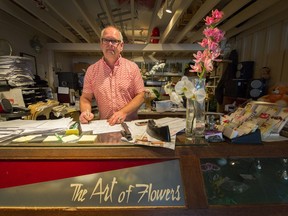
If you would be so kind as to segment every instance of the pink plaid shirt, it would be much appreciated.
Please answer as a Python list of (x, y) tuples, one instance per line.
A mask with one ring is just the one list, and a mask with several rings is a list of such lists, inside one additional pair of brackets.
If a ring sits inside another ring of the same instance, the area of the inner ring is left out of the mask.
[[(99, 109), (100, 119), (107, 119), (111, 117), (114, 112), (118, 111), (122, 108), (128, 103), (139, 93), (145, 91), (144, 84), (140, 71), (138, 67), (135, 63), (128, 60), (120, 56), (114, 66), (114, 70), (112, 70), (106, 63), (103, 58), (98, 61), (87, 69), (84, 80), (83, 93), (93, 93), (97, 103)], [(132, 120), (137, 119), (137, 111), (127, 116), (126, 120)]]

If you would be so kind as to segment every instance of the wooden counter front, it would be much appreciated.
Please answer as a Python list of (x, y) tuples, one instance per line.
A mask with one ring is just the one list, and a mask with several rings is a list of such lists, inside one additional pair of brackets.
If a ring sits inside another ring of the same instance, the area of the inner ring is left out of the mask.
[(211, 144), (203, 146), (191, 145), (190, 141), (183, 135), (177, 136), (177, 145), (175, 151), (167, 149), (154, 147), (136, 146), (123, 143), (119, 143), (119, 134), (112, 138), (106, 138), (104, 134), (101, 142), (90, 144), (61, 144), (49, 145), (35, 144), (31, 145), (25, 144), (16, 146), (8, 145), (0, 147), (0, 155), (1, 161), (16, 161), (20, 163), (24, 161), (43, 160), (61, 160), (65, 161), (74, 160), (104, 160), (115, 161), (125, 159), (131, 160), (138, 159), (179, 159), (185, 193), (186, 206), (174, 208), (175, 207), (114, 207), (110, 208), (96, 207), (83, 208), (78, 207), (72, 208), (56, 208), (52, 206), (48, 208), (22, 208), (24, 207), (15, 208), (0, 206), (0, 216), (27, 215), (39, 215), (43, 216), (58, 215), (64, 216), (73, 215), (77, 216), (102, 215), (134, 215), (155, 215), (159, 216), (178, 215), (245, 215), (253, 216), (264, 215), (286, 215), (288, 208), (288, 204), (255, 205), (209, 206), (207, 200), (200, 163), (200, 159), (204, 158), (257, 157), (288, 157), (288, 142), (263, 143), (263, 145), (237, 145), (224, 142), (224, 143)]

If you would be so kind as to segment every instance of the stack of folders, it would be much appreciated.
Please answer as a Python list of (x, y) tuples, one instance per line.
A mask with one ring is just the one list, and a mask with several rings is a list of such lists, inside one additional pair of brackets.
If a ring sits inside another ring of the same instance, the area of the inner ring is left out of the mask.
[(14, 140), (17, 142), (27, 142), (34, 141), (36, 138), (39, 142), (49, 135), (53, 135), (56, 133), (66, 133), (64, 132), (72, 126), (70, 125), (74, 123), (72, 118), (61, 118), (63, 119), (47, 120), (40, 120), (42, 121), (34, 120), (26, 120), (16, 119), (18, 120), (5, 121), (5, 124), (1, 124), (0, 129), (0, 143), (4, 143), (8, 141)]

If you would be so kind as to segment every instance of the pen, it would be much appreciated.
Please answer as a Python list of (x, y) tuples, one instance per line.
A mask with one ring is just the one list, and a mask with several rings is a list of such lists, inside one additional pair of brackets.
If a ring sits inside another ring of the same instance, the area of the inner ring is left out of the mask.
[(89, 117), (90, 116), (90, 112), (87, 108), (86, 112), (86, 116)]
[[(86, 117), (90, 118), (88, 117), (90, 117), (90, 113), (92, 113), (87, 109), (85, 113)], [(88, 120), (88, 124), (90, 121), (91, 120)]]
[(72, 127), (72, 129), (78, 129), (79, 124), (76, 122)]

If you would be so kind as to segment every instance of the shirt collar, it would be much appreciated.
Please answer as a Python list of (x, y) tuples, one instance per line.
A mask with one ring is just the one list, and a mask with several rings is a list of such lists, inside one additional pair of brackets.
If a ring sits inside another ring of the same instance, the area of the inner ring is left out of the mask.
[[(121, 54), (120, 54), (118, 59), (116, 61), (114, 65), (115, 66), (119, 66), (121, 62), (122, 56)], [(103, 55), (102, 59), (105, 64), (107, 64)]]

